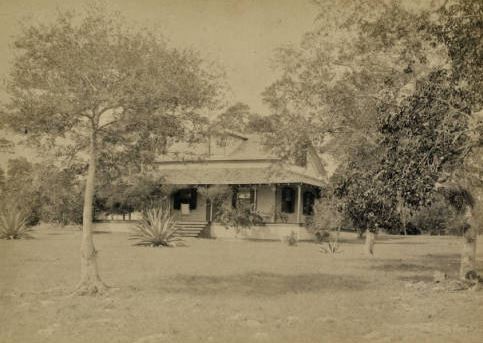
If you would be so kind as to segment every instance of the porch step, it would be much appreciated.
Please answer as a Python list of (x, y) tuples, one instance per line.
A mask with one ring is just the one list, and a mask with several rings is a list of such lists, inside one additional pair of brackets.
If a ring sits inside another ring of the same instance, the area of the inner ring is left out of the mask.
[(178, 229), (175, 234), (175, 236), (180, 237), (198, 237), (203, 230), (207, 227), (208, 223), (206, 222), (177, 222), (175, 225)]

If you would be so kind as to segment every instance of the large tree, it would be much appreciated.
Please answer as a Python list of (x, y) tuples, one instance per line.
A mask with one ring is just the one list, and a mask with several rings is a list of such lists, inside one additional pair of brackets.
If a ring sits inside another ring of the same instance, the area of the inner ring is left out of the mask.
[(346, 200), (348, 213), (359, 228), (374, 231), (374, 226), (396, 226), (404, 224), (403, 215), (409, 209), (416, 209), (429, 203), (434, 192), (435, 183), (443, 173), (470, 170), (481, 175), (481, 168), (471, 155), (480, 143), (481, 120), (476, 114), (481, 108), (481, 78), (474, 75), (481, 75), (481, 3), (469, 0), (451, 2), (445, 1), (437, 7), (414, 11), (409, 2), (379, 2), (357, 1), (330, 2), (321, 0), (317, 2), (320, 7), (316, 28), (305, 35), (299, 48), (281, 48), (277, 60), (283, 75), (265, 91), (265, 100), (282, 116), (280, 129), (284, 132), (276, 135), (287, 142), (277, 141), (279, 147), (290, 147), (293, 141), (301, 138), (310, 140), (324, 149), (329, 138), (336, 142), (329, 145), (342, 162), (339, 173), (344, 176), (337, 190)]
[(117, 161), (143, 168), (165, 147), (168, 137), (182, 135), (192, 127), (192, 119), (198, 116), (196, 111), (212, 105), (219, 92), (215, 75), (207, 71), (197, 54), (190, 50), (179, 50), (168, 47), (159, 36), (146, 30), (128, 29), (122, 16), (93, 5), (80, 15), (61, 10), (53, 22), (38, 24), (25, 24), (14, 43), (16, 53), (14, 63), (7, 82), (10, 98), (1, 117), (3, 123), (19, 132), (27, 132), (30, 142), (53, 147), (61, 147), (62, 153), (75, 154), (86, 160), (87, 164), (83, 211), (83, 224), (81, 250), (81, 279), (77, 289), (78, 294), (90, 294), (104, 291), (106, 287), (99, 276), (95, 249), (92, 234), (93, 203), (96, 181), (96, 172), (98, 164), (111, 166)]
[[(483, 6), (481, 2), (469, 0), (460, 0), (452, 2), (447, 2), (440, 8), (428, 15), (426, 20), (421, 16), (417, 18), (420, 24), (420, 29), (429, 35), (425, 38), (433, 44), (443, 46), (446, 51), (447, 65), (438, 68), (434, 67), (429, 74), (419, 80), (412, 94), (405, 99), (397, 109), (387, 110), (382, 115), (383, 121), (380, 128), (384, 137), (385, 154), (381, 167), (389, 184), (400, 192), (403, 202), (409, 207), (418, 208), (430, 202), (435, 189), (441, 190), (447, 196), (449, 201), (466, 221), (460, 273), (462, 280), (476, 275), (476, 241), (481, 222), (476, 217), (474, 206), (479, 206), (473, 195), (478, 196), (482, 188), (482, 177), (483, 118), (482, 114), (483, 98), (481, 74), (483, 73), (482, 55), (483, 47), (482, 33), (483, 21)], [(381, 33), (390, 25), (383, 25), (374, 30), (374, 36), (381, 40)], [(394, 41), (402, 40), (413, 41), (412, 37), (401, 33)]]
[(369, 26), (381, 21), (394, 23), (393, 27), (386, 32), (389, 42), (394, 32), (404, 31), (418, 38), (423, 34), (418, 31), (412, 14), (394, 2), (383, 2), (356, 0), (328, 1), (321, 0), (316, 2), (319, 8), (318, 15), (313, 29), (305, 34), (299, 46), (287, 46), (276, 50), (275, 65), (283, 75), (264, 91), (264, 99), (274, 112), (281, 116), (278, 128), (287, 134), (277, 134), (275, 146), (290, 146), (294, 139), (299, 140), (310, 139), (315, 146), (322, 146), (330, 139), (336, 140), (336, 144), (331, 144), (331, 150), (345, 161), (360, 144), (373, 145), (377, 142), (377, 107), (383, 104), (389, 107), (396, 106), (401, 97), (409, 90), (412, 82), (421, 74), (426, 72), (425, 61), (421, 50), (432, 56), (437, 54), (438, 47), (432, 48), (429, 43), (410, 50), (403, 42), (386, 45), (379, 44), (368, 29)]
[(211, 124), (211, 128), (217, 130), (226, 130), (249, 134), (252, 133), (266, 133), (273, 132), (276, 125), (276, 116), (264, 116), (252, 111), (249, 106), (241, 102), (237, 102), (227, 108), (215, 118), (213, 120)]
[[(283, 75), (264, 92), (264, 99), (280, 117), (277, 131), (273, 136), (274, 147), (280, 153), (286, 155), (296, 155), (301, 145), (308, 140), (322, 152), (328, 152), (338, 157), (339, 174), (346, 176), (343, 185), (333, 187), (348, 200), (345, 208), (355, 227), (362, 231), (367, 229), (370, 244), (377, 227), (386, 227), (394, 224), (394, 206), (385, 199), (387, 188), (383, 182), (376, 181), (380, 134), (378, 127), (380, 108), (389, 109), (397, 108), (404, 97), (412, 90), (415, 80), (429, 72), (428, 56), (436, 64), (445, 62), (434, 58), (442, 47), (425, 42), (424, 37), (428, 33), (420, 31), (414, 15), (394, 1), (387, 2), (345, 1), (340, 2), (318, 1), (319, 12), (314, 29), (304, 35), (299, 47), (285, 47), (278, 50), (275, 60)], [(381, 43), (380, 38), (373, 33), (379, 22), (392, 23), (391, 28), (384, 31), (385, 41)], [(394, 40), (395, 36), (401, 37), (402, 33), (413, 37), (417, 43), (410, 47), (407, 40)]]

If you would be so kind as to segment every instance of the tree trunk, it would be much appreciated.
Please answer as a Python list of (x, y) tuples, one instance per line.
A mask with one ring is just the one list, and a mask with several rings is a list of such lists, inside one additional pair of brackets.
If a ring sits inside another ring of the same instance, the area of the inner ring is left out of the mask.
[(75, 293), (81, 295), (103, 293), (107, 288), (100, 278), (98, 273), (97, 258), (97, 252), (94, 245), (92, 232), (93, 210), (93, 205), (96, 169), (97, 145), (95, 132), (91, 137), (89, 156), (89, 162), (85, 190), (83, 213), (83, 222), (81, 248), (81, 279)]
[(477, 279), (476, 262), (477, 229), (477, 223), (474, 217), (471, 209), (468, 209), (466, 213), (466, 224), (465, 230), (463, 236), (463, 246), (461, 256), (460, 275), (460, 279), (465, 280), (473, 280)]
[(366, 255), (371, 256), (373, 255), (374, 245), (375, 235), (376, 234), (368, 229), (366, 231), (365, 246), (364, 248)]

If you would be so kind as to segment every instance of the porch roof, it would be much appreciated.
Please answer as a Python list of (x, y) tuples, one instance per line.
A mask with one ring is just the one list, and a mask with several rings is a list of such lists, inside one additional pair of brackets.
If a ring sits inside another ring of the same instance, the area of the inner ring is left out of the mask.
[(179, 168), (167, 166), (163, 166), (156, 171), (156, 175), (163, 177), (165, 183), (170, 184), (196, 185), (233, 184), (263, 184), (302, 183), (322, 187), (325, 181), (297, 170), (299, 168), (289, 168), (281, 166), (265, 167), (260, 166), (242, 167), (243, 166), (230, 167), (203, 168), (196, 164), (186, 164), (183, 168)]

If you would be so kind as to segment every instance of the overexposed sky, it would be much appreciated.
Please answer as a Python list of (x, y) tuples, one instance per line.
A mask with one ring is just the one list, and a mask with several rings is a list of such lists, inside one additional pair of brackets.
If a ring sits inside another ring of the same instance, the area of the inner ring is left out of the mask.
[[(268, 112), (262, 103), (260, 93), (277, 77), (271, 66), (270, 62), (274, 49), (282, 45), (299, 42), (302, 34), (311, 28), (315, 17), (315, 7), (311, 0), (108, 0), (109, 7), (115, 10), (119, 10), (129, 19), (141, 26), (159, 29), (174, 47), (190, 47), (199, 51), (203, 57), (223, 67), (226, 73), (227, 82), (231, 89), (228, 93), (228, 103), (239, 101), (246, 103), (254, 110), (261, 112)], [(30, 16), (37, 20), (48, 20), (55, 15), (57, 7), (81, 9), (85, 5), (85, 1), (80, 0), (0, 0), (0, 74), (2, 78), (8, 70), (11, 53), (10, 44), (18, 29), (17, 20)]]
[[(174, 47), (197, 49), (203, 58), (222, 67), (226, 74), (226, 82), (229, 88), (225, 102), (229, 105), (239, 101), (248, 104), (252, 110), (266, 115), (269, 109), (262, 103), (261, 92), (277, 78), (278, 74), (271, 66), (271, 60), (277, 47), (289, 44), (299, 44), (303, 34), (313, 27), (317, 9), (312, 0), (103, 0), (111, 10), (118, 10), (133, 24), (159, 30)], [(86, 0), (0, 0), (0, 102), (6, 99), (3, 80), (10, 67), (13, 51), (11, 47), (12, 42), (19, 29), (18, 21), (27, 18), (32, 18), (35, 22), (51, 20), (56, 14), (56, 8), (73, 9), (82, 9), (86, 4)], [(444, 0), (401, 0), (412, 7), (426, 6)], [(0, 153), (0, 166), (13, 156)], [(7, 133), (0, 131), (0, 136)]]
[[(315, 6), (311, 0), (105, 0), (111, 10), (119, 10), (132, 24), (158, 30), (162, 33), (172, 46), (182, 48), (192, 48), (200, 52), (203, 58), (221, 67), (226, 72), (226, 82), (229, 87), (226, 99), (227, 105), (240, 101), (249, 105), (251, 109), (260, 113), (268, 113), (268, 109), (262, 102), (260, 93), (277, 78), (277, 73), (270, 67), (274, 49), (286, 44), (297, 44), (304, 33), (312, 27), (315, 17)], [(0, 81), (4, 79), (9, 70), (13, 55), (12, 42), (19, 29), (18, 21), (31, 17), (35, 22), (51, 20), (56, 14), (57, 8), (81, 10), (87, 3), (83, 0), (0, 0)], [(0, 152), (0, 166), (4, 165), (13, 155)], [(32, 156), (26, 148), (18, 147), (14, 153), (23, 155)], [(0, 82), (0, 100), (5, 100), (4, 82)], [(5, 132), (0, 131), (0, 135), (7, 136)]]

